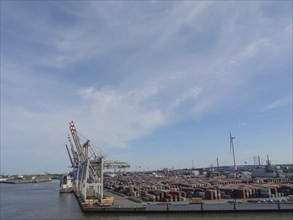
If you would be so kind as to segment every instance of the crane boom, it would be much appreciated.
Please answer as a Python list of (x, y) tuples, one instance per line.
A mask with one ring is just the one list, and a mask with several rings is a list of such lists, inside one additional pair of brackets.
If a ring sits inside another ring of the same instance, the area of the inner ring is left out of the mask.
[(65, 144), (68, 154), (69, 158), (70, 158), (71, 166), (74, 167), (75, 167), (75, 165), (72, 158), (69, 150), (67, 144)]
[(68, 136), (68, 140), (70, 144), (71, 148), (71, 153), (72, 151), (73, 158), (75, 165), (76, 169), (78, 166), (78, 157), (77, 153), (74, 148), (74, 146), (69, 135)]

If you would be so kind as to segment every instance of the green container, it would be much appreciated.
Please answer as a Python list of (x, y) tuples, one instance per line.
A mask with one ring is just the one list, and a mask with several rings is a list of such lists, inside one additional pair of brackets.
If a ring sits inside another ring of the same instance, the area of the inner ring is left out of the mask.
[(261, 194), (265, 194), (266, 193), (270, 194), (271, 193), (271, 189), (269, 188), (261, 188), (260, 191)]

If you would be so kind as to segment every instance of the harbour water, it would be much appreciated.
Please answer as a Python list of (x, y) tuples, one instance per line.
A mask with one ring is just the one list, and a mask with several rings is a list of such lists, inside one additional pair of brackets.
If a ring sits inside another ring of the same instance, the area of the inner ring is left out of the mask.
[(111, 215), (91, 214), (83, 214), (73, 194), (59, 194), (59, 181), (51, 181), (53, 182), (30, 184), (0, 184), (0, 219), (43, 219), (41, 220), (50, 219), (96, 220), (132, 220), (136, 219), (141, 220), (159, 219), (160, 220), (174, 220), (178, 219), (183, 220), (194, 220), (198, 219), (203, 220), (218, 220), (222, 219), (229, 220), (244, 220), (248, 219), (253, 220), (291, 220), (293, 216), (293, 213), (241, 213), (233, 214), (235, 213), (219, 214), (150, 214), (146, 215), (138, 214), (115, 214)]

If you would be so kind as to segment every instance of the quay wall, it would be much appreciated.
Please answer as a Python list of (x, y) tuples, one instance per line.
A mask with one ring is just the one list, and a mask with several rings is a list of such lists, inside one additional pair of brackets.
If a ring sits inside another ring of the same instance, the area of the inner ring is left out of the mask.
[(147, 205), (143, 207), (120, 207), (115, 205), (108, 207), (102, 207), (94, 206), (86, 207), (78, 195), (74, 191), (74, 194), (79, 204), (82, 211), (86, 213), (103, 213), (107, 214), (114, 213), (143, 213), (147, 214), (156, 213), (215, 213), (252, 212), (292, 212), (293, 215), (293, 203), (283, 203), (261, 204), (239, 203), (211, 204), (203, 204), (205, 203), (197, 204), (169, 204), (151, 205)]

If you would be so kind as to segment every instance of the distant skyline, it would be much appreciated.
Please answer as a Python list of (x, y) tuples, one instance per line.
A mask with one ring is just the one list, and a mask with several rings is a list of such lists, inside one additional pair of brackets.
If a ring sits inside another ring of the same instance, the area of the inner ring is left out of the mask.
[(65, 147), (69, 132), (68, 123), (73, 120), (79, 133), (90, 139), (92, 143), (118, 160), (129, 162), (133, 171), (140, 166), (142, 170), (169, 168), (191, 168), (193, 160), (195, 167), (216, 166), (217, 157), (221, 166), (226, 165), (234, 166), (229, 144), (229, 130), (234, 137), (236, 161), (237, 165), (254, 164), (253, 157), (259, 155), (264, 162), (268, 154), (273, 164), (293, 163), (292, 128), (292, 10), (292, 1), (14, 1), (1, 1), (1, 173), (14, 174), (59, 173), (68, 171), (70, 163)]

